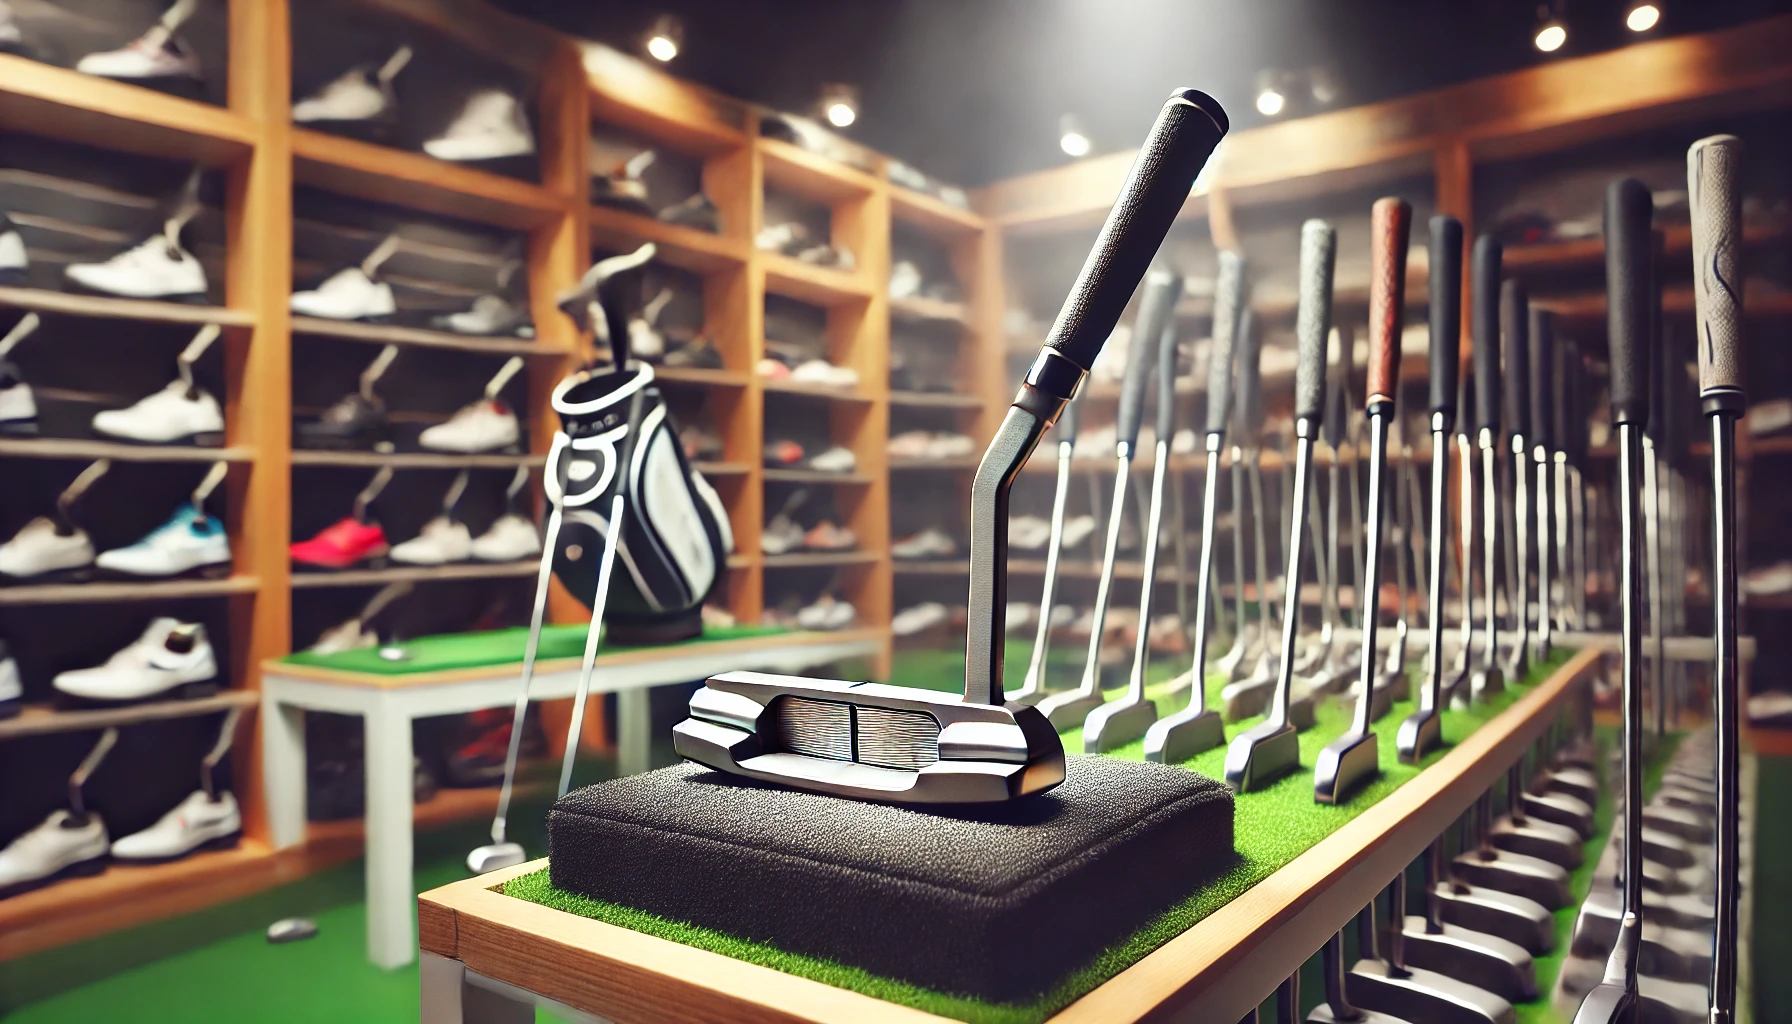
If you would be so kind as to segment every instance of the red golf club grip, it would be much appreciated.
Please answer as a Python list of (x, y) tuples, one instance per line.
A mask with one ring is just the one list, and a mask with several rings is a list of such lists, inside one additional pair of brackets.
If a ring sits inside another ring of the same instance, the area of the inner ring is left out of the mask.
[(1366, 407), (1372, 408), (1380, 404), (1394, 402), (1398, 386), (1398, 367), (1404, 311), (1406, 266), (1410, 234), (1411, 206), (1400, 198), (1386, 197), (1376, 201), (1372, 207), (1371, 244), (1371, 275), (1369, 305), (1369, 352)]

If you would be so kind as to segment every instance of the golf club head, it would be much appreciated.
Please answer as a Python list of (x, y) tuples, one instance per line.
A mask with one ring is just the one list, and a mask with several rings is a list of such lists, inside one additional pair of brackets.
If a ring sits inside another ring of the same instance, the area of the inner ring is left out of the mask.
[(1593, 772), (1584, 768), (1559, 768), (1547, 773), (1543, 778), (1543, 788), (1547, 791), (1565, 794), (1581, 801), (1590, 807), (1597, 804), (1599, 797), (1600, 784)]
[(1322, 749), (1315, 762), (1315, 800), (1321, 804), (1335, 805), (1344, 803), (1362, 787), (1379, 776), (1378, 741), (1373, 731), (1360, 734), (1348, 732)]
[(1527, 817), (1566, 826), (1575, 830), (1584, 838), (1590, 838), (1593, 832), (1593, 808), (1577, 798), (1561, 793), (1546, 792), (1542, 794), (1527, 792), (1523, 794), (1524, 811)]
[(1103, 699), (1098, 686), (1093, 692), (1077, 689), (1044, 695), (1034, 706), (1046, 719), (1054, 730), (1066, 731), (1077, 727), (1085, 721), (1090, 713), (1103, 705)]
[(1084, 753), (1094, 754), (1110, 752), (1142, 738), (1157, 720), (1157, 709), (1155, 703), (1148, 699), (1136, 701), (1124, 698), (1101, 705), (1089, 712), (1083, 726)]
[(1500, 850), (1532, 857), (1555, 864), (1572, 871), (1584, 862), (1583, 838), (1571, 827), (1554, 823), (1528, 819), (1522, 823), (1513, 821), (1509, 816), (1503, 816), (1495, 822), (1491, 835), (1492, 844)]
[(1486, 933), (1516, 944), (1534, 956), (1549, 953), (1556, 945), (1554, 913), (1533, 900), (1502, 891), (1471, 885), (1444, 883), (1434, 888), (1441, 921), (1477, 932)]
[(489, 872), (522, 864), (527, 858), (521, 845), (513, 842), (501, 842), (475, 848), (468, 856), (466, 862), (468, 870), (474, 875), (481, 875)]
[(1488, 664), (1475, 669), (1469, 679), (1469, 698), (1471, 702), (1478, 703), (1485, 701), (1495, 694), (1501, 693), (1505, 690), (1504, 679), (1500, 667), (1496, 664)]
[(1507, 892), (1529, 899), (1552, 911), (1560, 909), (1573, 902), (1567, 871), (1560, 866), (1534, 857), (1504, 852), (1487, 853), (1481, 850), (1471, 850), (1455, 857), (1450, 868), (1454, 876), (1470, 884)]
[(1455, 925), (1443, 924), (1434, 932), (1429, 930), (1423, 915), (1407, 915), (1405, 919), (1403, 933), (1404, 958), (1408, 965), (1458, 979), (1514, 1003), (1534, 1000), (1538, 994), (1533, 956), (1521, 946), (1491, 934), (1475, 932)]
[(1267, 721), (1234, 738), (1226, 752), (1224, 781), (1236, 793), (1260, 790), (1299, 768), (1298, 732), (1292, 724)]
[(1621, 982), (1603, 981), (1592, 989), (1582, 1001), (1573, 1018), (1574, 1024), (1631, 1024), (1635, 1017), (1637, 1008), (1637, 995), (1635, 989), (1635, 979), (1630, 979), (1628, 984)]
[(1403, 720), (1397, 730), (1396, 741), (1397, 756), (1400, 763), (1410, 765), (1419, 765), (1427, 755), (1443, 746), (1441, 711), (1421, 708)]
[(1508, 1001), (1464, 981), (1428, 970), (1410, 967), (1400, 972), (1381, 960), (1363, 959), (1350, 970), (1348, 989), (1352, 1002), (1364, 1008), (1394, 1015), (1405, 1020), (1430, 1024), (1512, 1024), (1516, 1020), (1514, 1008)]
[(1219, 715), (1210, 709), (1189, 707), (1170, 717), (1156, 720), (1147, 731), (1144, 743), (1146, 759), (1157, 763), (1172, 764), (1181, 763), (1224, 743), (1224, 725)]
[(1411, 1024), (1413, 1023), (1391, 1015), (1357, 1007), (1353, 1015), (1345, 1016), (1337, 1015), (1329, 1004), (1322, 1002), (1310, 1012), (1305, 1019), (1308, 1024)]

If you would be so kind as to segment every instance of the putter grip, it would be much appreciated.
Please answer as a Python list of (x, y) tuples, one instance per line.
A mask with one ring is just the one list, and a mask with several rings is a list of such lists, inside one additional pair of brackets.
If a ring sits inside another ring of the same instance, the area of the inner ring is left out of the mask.
[[(1568, 376), (1571, 371), (1569, 361), (1569, 345), (1554, 345), (1553, 330), (1554, 319), (1552, 313), (1547, 319), (1553, 353), (1552, 365), (1551, 410), (1552, 433), (1554, 446), (1557, 451), (1566, 452), (1572, 448), (1572, 430)], [(1533, 334), (1538, 333), (1534, 327)]]
[(1439, 215), (1431, 218), (1428, 277), (1430, 330), (1428, 370), (1431, 412), (1451, 415), (1466, 414), (1466, 410), (1457, 407), (1457, 385), (1459, 374), (1461, 275), (1463, 231), (1461, 222), (1453, 216)]
[(1328, 222), (1311, 218), (1302, 225), (1299, 271), (1299, 296), (1296, 327), (1297, 353), (1294, 414), (1296, 421), (1316, 421), (1323, 415), (1327, 348), (1331, 323), (1333, 282), (1336, 250), (1336, 231)]
[(1649, 345), (1651, 328), (1651, 238), (1652, 200), (1647, 186), (1632, 177), (1613, 181), (1607, 188), (1604, 222), (1608, 308), (1608, 334), (1611, 370), (1610, 395), (1613, 424), (1647, 425), (1649, 415), (1650, 381)]
[(1530, 384), (1529, 300), (1527, 290), (1521, 281), (1507, 279), (1501, 289), (1501, 325), (1507, 333), (1501, 347), (1503, 380), (1504, 418), (1507, 431), (1513, 435), (1529, 436), (1529, 404), (1526, 394)]
[(1158, 354), (1158, 386), (1156, 420), (1157, 442), (1166, 444), (1172, 441), (1176, 430), (1177, 410), (1176, 394), (1178, 349), (1174, 305), (1184, 290), (1181, 276), (1172, 276), (1173, 286), (1171, 290), (1171, 313), (1159, 331)]
[(1232, 390), (1238, 322), (1244, 303), (1246, 265), (1243, 257), (1235, 252), (1222, 250), (1219, 254), (1219, 269), (1216, 281), (1208, 371), (1206, 434), (1223, 434), (1231, 414)]
[(1194, 181), (1229, 126), (1220, 104), (1195, 89), (1179, 89), (1165, 103), (1044, 345), (1086, 371), (1091, 367), (1191, 191)]
[(1133, 332), (1117, 412), (1117, 440), (1130, 446), (1136, 444), (1141, 425), (1146, 389), (1163, 333), (1178, 295), (1180, 280), (1168, 272), (1158, 271), (1148, 275)]
[(1476, 399), (1476, 426), (1497, 435), (1500, 429), (1501, 373), (1499, 297), (1503, 248), (1497, 240), (1486, 234), (1476, 239), (1472, 261), (1473, 347), (1473, 375)]
[(1553, 401), (1556, 390), (1554, 378), (1556, 373), (1554, 334), (1554, 313), (1534, 306), (1529, 314), (1530, 360), (1529, 400), (1531, 411), (1528, 438), (1536, 445), (1551, 449), (1559, 447), (1560, 440), (1552, 426), (1554, 419)]
[(1577, 342), (1569, 341), (1565, 345), (1565, 370), (1564, 391), (1566, 399), (1567, 424), (1566, 451), (1570, 463), (1578, 468), (1586, 465), (1590, 442), (1586, 395), (1585, 369)]
[(1255, 311), (1247, 309), (1240, 318), (1237, 358), (1237, 409), (1240, 443), (1248, 446), (1260, 443), (1265, 416), (1262, 398), (1261, 373), (1261, 335)]
[(1743, 319), (1740, 209), (1743, 144), (1734, 136), (1720, 135), (1698, 140), (1688, 151), (1688, 178), (1700, 387), (1703, 398), (1740, 411), (1744, 403), (1742, 340)]
[(1404, 312), (1406, 267), (1410, 235), (1411, 206), (1403, 200), (1385, 196), (1372, 206), (1371, 269), (1369, 304), (1370, 337), (1366, 399), (1367, 408), (1394, 401), (1398, 390), (1398, 368)]

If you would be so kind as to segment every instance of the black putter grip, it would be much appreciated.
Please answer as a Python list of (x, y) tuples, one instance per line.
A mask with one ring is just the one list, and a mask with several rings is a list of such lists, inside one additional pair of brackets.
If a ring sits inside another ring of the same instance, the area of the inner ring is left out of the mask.
[(1743, 144), (1731, 135), (1718, 135), (1699, 140), (1687, 152), (1700, 391), (1703, 399), (1740, 411), (1746, 402), (1743, 371), (1742, 237), (1740, 215)]
[(1564, 391), (1566, 399), (1567, 433), (1565, 449), (1569, 463), (1577, 467), (1584, 467), (1588, 460), (1590, 441), (1585, 366), (1577, 343), (1569, 340), (1565, 345), (1564, 368), (1565, 372)]
[(1465, 416), (1467, 411), (1456, 406), (1460, 356), (1461, 284), (1463, 229), (1460, 220), (1446, 214), (1431, 217), (1428, 276), (1430, 332), (1429, 343), (1429, 392), (1431, 412)]
[(1261, 360), (1261, 334), (1255, 311), (1247, 309), (1240, 319), (1237, 355), (1237, 413), (1240, 443), (1247, 445), (1259, 444), (1265, 417), (1262, 395)]
[(1136, 444), (1141, 425), (1147, 387), (1165, 326), (1168, 321), (1180, 287), (1180, 280), (1171, 274), (1159, 271), (1147, 276), (1138, 316), (1133, 326), (1132, 339), (1123, 379), (1116, 420), (1117, 440), (1130, 445)]
[[(1178, 408), (1176, 395), (1178, 350), (1176, 324), (1173, 309), (1176, 298), (1171, 298), (1172, 312), (1159, 331), (1158, 356), (1158, 381), (1156, 423), (1157, 441), (1166, 444), (1172, 442), (1176, 429)], [(1183, 280), (1179, 276), (1174, 278), (1173, 296), (1179, 297), (1183, 289)]]
[(1535, 446), (1539, 445), (1552, 450), (1560, 446), (1560, 439), (1552, 425), (1556, 419), (1554, 407), (1556, 362), (1554, 338), (1554, 313), (1533, 306), (1529, 316), (1530, 360), (1529, 400), (1531, 412), (1527, 437)]
[(1216, 281), (1208, 371), (1206, 434), (1224, 434), (1231, 414), (1236, 342), (1240, 316), (1244, 307), (1246, 266), (1244, 258), (1236, 252), (1222, 250), (1219, 254), (1219, 269)]
[(1191, 191), (1194, 181), (1227, 129), (1228, 121), (1218, 102), (1194, 89), (1179, 89), (1165, 103), (1044, 345), (1087, 372), (1113, 329)]
[(1491, 236), (1483, 235), (1476, 239), (1472, 261), (1473, 374), (1476, 403), (1475, 418), (1477, 427), (1498, 434), (1500, 427), (1500, 325), (1499, 302), (1502, 254), (1502, 245)]
[(1388, 197), (1377, 200), (1372, 207), (1369, 313), (1369, 352), (1366, 389), (1366, 408), (1394, 402), (1398, 392), (1398, 368), (1404, 321), (1406, 267), (1410, 236), (1411, 207), (1403, 199)]
[(1501, 325), (1507, 333), (1501, 346), (1503, 379), (1504, 418), (1507, 431), (1513, 435), (1529, 436), (1530, 407), (1526, 392), (1530, 386), (1529, 302), (1527, 289), (1521, 281), (1507, 279), (1501, 289)]
[(1632, 177), (1613, 181), (1607, 188), (1604, 222), (1608, 308), (1608, 335), (1611, 370), (1610, 393), (1613, 426), (1626, 423), (1645, 427), (1649, 418), (1651, 303), (1651, 239), (1652, 199), (1647, 186)]
[[(1547, 318), (1553, 347), (1551, 400), (1551, 417), (1553, 444), (1557, 451), (1566, 452), (1572, 448), (1572, 433), (1571, 412), (1568, 377), (1572, 371), (1569, 362), (1569, 346), (1565, 344), (1555, 345), (1553, 335), (1554, 314), (1549, 314)], [(1537, 334), (1537, 328), (1534, 324), (1533, 335)]]
[(1333, 283), (1336, 249), (1336, 231), (1328, 222), (1311, 218), (1302, 225), (1299, 270), (1299, 286), (1296, 329), (1297, 351), (1294, 418), (1298, 421), (1318, 422), (1324, 411), (1327, 346), (1331, 324)]

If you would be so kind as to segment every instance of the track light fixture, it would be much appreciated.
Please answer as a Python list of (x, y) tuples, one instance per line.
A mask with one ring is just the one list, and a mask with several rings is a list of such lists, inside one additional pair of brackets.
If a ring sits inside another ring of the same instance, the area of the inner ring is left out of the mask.
[(645, 48), (649, 56), (662, 63), (672, 61), (681, 50), (684, 37), (683, 25), (678, 19), (670, 15), (661, 15), (654, 23), (647, 34)]
[(1258, 73), (1255, 105), (1258, 112), (1265, 117), (1275, 117), (1283, 113), (1288, 103), (1288, 91), (1285, 81), (1287, 77), (1284, 73), (1270, 69), (1266, 69)]
[(1092, 141), (1083, 127), (1079, 119), (1069, 113), (1061, 117), (1059, 126), (1060, 134), (1060, 148), (1065, 154), (1073, 158), (1081, 158), (1087, 156), (1092, 150)]
[(1536, 49), (1544, 53), (1552, 53), (1558, 51), (1567, 41), (1567, 27), (1561, 16), (1559, 4), (1547, 3), (1538, 7), (1538, 23), (1534, 33), (1533, 40)]
[(1647, 33), (1659, 24), (1661, 13), (1658, 4), (1645, 2), (1632, 5), (1626, 14), (1626, 28), (1635, 33)]
[(821, 110), (827, 121), (836, 128), (847, 128), (856, 121), (859, 111), (859, 90), (854, 86), (838, 83), (830, 83), (822, 87), (820, 104)]

